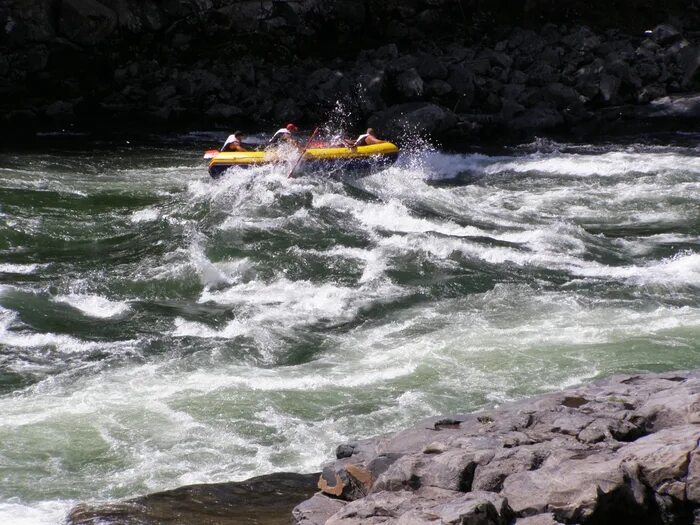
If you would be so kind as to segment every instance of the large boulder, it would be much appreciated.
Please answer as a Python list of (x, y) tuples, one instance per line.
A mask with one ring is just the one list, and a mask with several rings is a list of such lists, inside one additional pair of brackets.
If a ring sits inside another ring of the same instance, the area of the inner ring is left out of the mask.
[(660, 24), (653, 29), (652, 33), (652, 37), (654, 41), (661, 45), (668, 45), (673, 43), (681, 38), (681, 34), (679, 30), (673, 26), (669, 24)]
[(412, 100), (420, 98), (424, 92), (424, 84), (422, 79), (414, 67), (404, 71), (403, 71), (396, 76), (395, 83), (396, 90), (402, 100)]
[(555, 109), (547, 107), (534, 107), (517, 116), (510, 121), (506, 123), (507, 127), (516, 131), (531, 131), (555, 128), (563, 124), (564, 119), (560, 112)]
[(700, 70), (700, 46), (689, 46), (682, 49), (679, 54), (678, 61), (683, 73), (683, 85), (686, 86), (690, 85), (697, 77)]
[[(505, 525), (511, 521), (512, 513), (505, 499), (497, 494), (484, 492), (462, 493), (428, 487), (415, 491), (383, 492), (371, 495), (366, 498), (348, 504), (325, 522), (326, 525), (375, 525), (391, 523), (398, 525), (418, 525), (428, 523), (440, 523), (446, 525)], [(297, 521), (298, 525), (305, 523)]]
[(44, 0), (25, 0), (17, 3), (17, 8), (13, 10), (11, 4), (6, 11), (0, 2), (0, 45), (6, 45), (19, 47), (31, 42), (46, 42), (55, 38), (55, 30), (53, 22), (54, 17), (50, 4)]
[(393, 139), (410, 135), (439, 135), (454, 126), (457, 122), (457, 116), (451, 111), (441, 106), (432, 103), (416, 102), (396, 105), (374, 115), (369, 121), (369, 125), (375, 128), (380, 134)]
[(462, 102), (466, 108), (472, 103), (475, 89), (474, 84), (475, 75), (471, 68), (464, 64), (461, 64), (450, 67), (447, 81), (450, 85), (455, 93), (462, 99)]
[[(358, 491), (330, 517), (326, 500), (318, 501), (320, 519), (314, 520), (311, 510), (295, 523), (338, 525), (415, 525), (427, 523), (554, 525), (560, 523), (587, 525), (627, 523), (654, 525), (693, 522), (693, 514), (700, 506), (700, 371), (675, 374), (615, 377), (589, 386), (540, 397), (473, 414), (430, 419), (400, 433), (346, 446), (338, 451), (341, 458), (327, 470), (335, 478), (347, 477)], [(388, 454), (400, 455), (380, 474), (369, 466), (374, 460)], [(333, 487), (342, 499), (345, 485), (341, 482)]]
[(679, 95), (674, 96), (667, 96), (654, 100), (647, 106), (642, 106), (638, 112), (640, 117), (646, 117), (668, 119), (696, 119), (700, 118), (700, 95), (691, 95), (687, 96)]
[(59, 16), (59, 32), (77, 45), (91, 46), (101, 43), (111, 36), (117, 26), (117, 15), (113, 10), (95, 0), (64, 0), (61, 4)]
[(311, 498), (301, 503), (294, 508), (292, 512), (292, 517), (296, 525), (324, 525), (329, 518), (340, 511), (346, 504), (346, 502), (338, 499), (331, 498), (318, 492)]
[[(275, 473), (239, 482), (193, 485), (123, 501), (96, 505), (81, 504), (73, 508), (67, 518), (68, 525), (93, 525), (97, 523), (108, 525), (124, 525), (203, 524), (234, 525), (251, 523), (289, 524), (292, 508), (306, 498), (311, 498), (315, 491), (315, 484), (318, 474)], [(297, 521), (306, 525), (319, 523), (312, 521)], [(326, 507), (319, 506), (312, 507), (317, 511)]]

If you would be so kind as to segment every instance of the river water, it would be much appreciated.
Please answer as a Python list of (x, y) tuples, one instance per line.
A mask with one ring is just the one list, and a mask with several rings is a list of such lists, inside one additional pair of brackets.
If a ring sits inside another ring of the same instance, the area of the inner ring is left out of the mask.
[(60, 523), (73, 503), (123, 498), (194, 483), (238, 480), (275, 471), (316, 471), (340, 442), (403, 428), (426, 416), (472, 410), (618, 373), (700, 367), (700, 134), (591, 145), (540, 142), (479, 154), (407, 153), (389, 170), (348, 184), (320, 177), (288, 179), (286, 167), (254, 169), (211, 181), (200, 158), (203, 145), (174, 139), (156, 146), (94, 143), (79, 148), (51, 146), (40, 152), (0, 152), (0, 524)]

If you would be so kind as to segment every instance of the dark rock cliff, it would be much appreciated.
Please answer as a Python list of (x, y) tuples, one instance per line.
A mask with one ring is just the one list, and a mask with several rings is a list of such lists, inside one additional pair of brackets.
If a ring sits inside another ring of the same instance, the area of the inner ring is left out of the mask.
[[(505, 132), (519, 134), (539, 130), (570, 128), (591, 122), (649, 115), (632, 109), (662, 98), (700, 90), (700, 0), (669, 0), (661, 5), (653, 0), (565, 1), (543, 0), (424, 0), (375, 2), (356, 0), (235, 1), (227, 0), (0, 0), (0, 130), (16, 135), (18, 131), (81, 126), (101, 129), (136, 123), (164, 127), (262, 126), (292, 119), (309, 125), (324, 120), (340, 101), (352, 116), (350, 126), (371, 122), (388, 134), (415, 127), (449, 141)], [(676, 115), (697, 117), (698, 106), (692, 100), (679, 107), (671, 97), (664, 102)]]

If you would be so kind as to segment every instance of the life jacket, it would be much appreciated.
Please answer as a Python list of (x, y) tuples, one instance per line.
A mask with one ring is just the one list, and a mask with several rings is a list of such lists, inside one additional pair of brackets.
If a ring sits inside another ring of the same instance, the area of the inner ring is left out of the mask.
[(353, 145), (358, 146), (363, 146), (367, 145), (366, 140), (369, 136), (370, 135), (366, 133), (361, 135), (360, 135)]
[(231, 134), (226, 140), (221, 149), (221, 151), (225, 151), (230, 143), (238, 146), (242, 145), (241, 144), (240, 140), (235, 134)]
[(278, 141), (282, 139), (282, 136), (291, 136), (291, 132), (287, 129), (286, 128), (282, 128), (277, 131), (276, 131), (272, 137), (269, 142), (270, 144), (274, 144), (278, 142)]

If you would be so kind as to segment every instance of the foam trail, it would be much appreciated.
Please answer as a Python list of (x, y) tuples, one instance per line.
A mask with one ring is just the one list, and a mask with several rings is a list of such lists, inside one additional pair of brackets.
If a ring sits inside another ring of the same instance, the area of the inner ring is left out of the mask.
[(404, 428), (425, 416), (467, 411), (616, 373), (699, 367), (700, 309), (697, 291), (700, 283), (698, 149), (686, 146), (571, 145), (541, 142), (488, 154), (453, 154), (417, 148), (388, 169), (359, 180), (339, 182), (318, 177), (287, 178), (288, 163), (231, 171), (215, 182), (207, 176), (196, 134), (149, 148), (111, 147), (109, 165), (83, 152), (26, 156), (0, 154), (0, 189), (13, 197), (0, 216), (0, 252), (13, 256), (0, 263), (0, 461), (11, 478), (0, 476), (0, 523), (57, 523), (74, 501), (111, 501), (188, 484), (238, 480), (277, 471), (316, 471), (342, 441)]
[(67, 304), (79, 310), (84, 314), (88, 316), (103, 319), (120, 316), (129, 311), (130, 307), (125, 301), (113, 301), (97, 295), (83, 294), (70, 294), (68, 295), (59, 295), (53, 299), (57, 302)]

